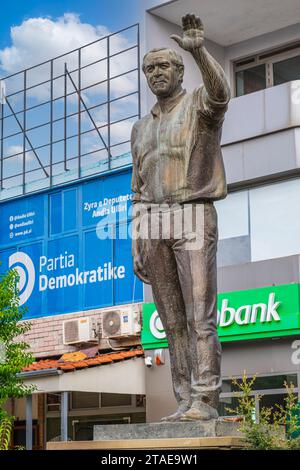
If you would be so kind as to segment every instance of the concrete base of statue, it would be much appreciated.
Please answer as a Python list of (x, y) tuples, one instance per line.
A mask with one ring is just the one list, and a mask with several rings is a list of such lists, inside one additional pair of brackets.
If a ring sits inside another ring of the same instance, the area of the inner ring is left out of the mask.
[(66, 450), (85, 449), (93, 450), (108, 449), (113, 450), (122, 449), (133, 450), (186, 449), (232, 449), (243, 448), (245, 444), (245, 440), (239, 430), (239, 423), (219, 419), (207, 421), (175, 422), (169, 423), (164, 422), (154, 423), (132, 424), (102, 425), (94, 425), (94, 441), (81, 441), (48, 443), (47, 450), (57, 450), (62, 449)]
[(94, 425), (94, 440), (110, 440), (127, 439), (131, 440), (136, 439), (160, 439), (171, 438), (214, 437), (229, 436), (238, 437), (242, 436), (238, 430), (239, 423), (218, 419), (213, 419), (208, 421), (173, 422), (142, 423), (136, 424)]

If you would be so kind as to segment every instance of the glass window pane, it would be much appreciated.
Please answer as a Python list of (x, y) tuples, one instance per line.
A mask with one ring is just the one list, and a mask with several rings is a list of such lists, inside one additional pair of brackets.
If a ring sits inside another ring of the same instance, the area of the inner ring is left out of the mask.
[[(235, 378), (235, 383), (233, 383), (232, 379), (227, 379), (222, 381), (222, 387), (221, 391), (222, 393), (241, 392), (239, 385), (242, 381), (242, 379), (240, 378)], [(252, 378), (253, 377), (248, 377), (247, 380), (248, 384)]]
[(219, 405), (218, 408), (219, 416), (232, 416), (230, 417), (238, 416), (238, 414), (232, 413), (228, 410), (234, 410), (237, 408), (238, 404), (238, 398), (236, 397), (220, 397)]
[(236, 95), (239, 96), (251, 93), (266, 88), (266, 69), (265, 64), (262, 64), (245, 70), (243, 70), (236, 72)]
[[(219, 240), (249, 235), (248, 204), (248, 191), (242, 191), (229, 194), (226, 199), (216, 202), (215, 205), (218, 215)], [(235, 217), (231, 216), (235, 213)]]
[(274, 85), (277, 85), (291, 81), (300, 79), (300, 55), (295, 57), (284, 60), (273, 64)]
[[(254, 391), (272, 389), (281, 389), (285, 388), (283, 383), (286, 382), (290, 386), (292, 383), (296, 388), (298, 384), (296, 374), (281, 374), (283, 375), (269, 376), (257, 376), (251, 388)], [(233, 384), (231, 379), (227, 379), (222, 381), (222, 392), (225, 393), (238, 392), (242, 392), (238, 385)], [(240, 384), (242, 379), (236, 379), (237, 383)], [(247, 383), (253, 378), (248, 376)]]
[(131, 406), (131, 395), (125, 394), (104, 393), (102, 393), (101, 396), (101, 407), (122, 406)]
[(72, 392), (72, 408), (75, 409), (87, 409), (98, 408), (99, 406), (99, 395), (100, 394), (96, 393), (76, 392)]
[(300, 253), (300, 218), (298, 217), (299, 211), (300, 189), (299, 179), (292, 181), (274, 184), (256, 189), (250, 190), (250, 216), (251, 238), (251, 261), (257, 261), (295, 255)]
[(289, 374), (287, 375), (269, 376), (261, 377), (257, 377), (253, 385), (253, 390), (279, 389), (284, 388), (284, 382), (286, 382), (290, 385), (292, 384), (297, 387), (297, 375), (295, 374)]
[(266, 408), (271, 408), (272, 410), (271, 417), (270, 421), (273, 422), (274, 418), (274, 412), (278, 410), (278, 406), (282, 406), (284, 409), (286, 406), (286, 401), (287, 395), (285, 394), (276, 394), (274, 395), (263, 395), (260, 400), (259, 403), (259, 409)]
[(77, 213), (76, 209), (77, 195), (77, 189), (73, 189), (71, 190), (64, 191), (63, 195), (64, 207), (63, 211), (64, 217), (64, 230), (66, 231), (73, 230), (76, 228), (77, 224)]
[(51, 235), (60, 233), (62, 230), (62, 193), (55, 193), (51, 195), (50, 196), (50, 233)]

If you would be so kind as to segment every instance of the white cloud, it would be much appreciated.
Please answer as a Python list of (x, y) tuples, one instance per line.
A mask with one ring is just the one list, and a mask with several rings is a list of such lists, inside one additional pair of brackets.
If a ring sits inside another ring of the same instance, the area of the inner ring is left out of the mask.
[[(122, 121), (112, 125), (110, 135), (112, 145), (120, 143), (129, 140), (133, 123), (133, 120), (125, 120), (127, 121)], [(99, 137), (95, 131), (93, 131), (91, 137), (88, 133), (84, 137), (84, 143), (87, 147), (86, 152), (98, 149), (98, 148), (103, 147)], [(96, 124), (100, 127), (101, 135), (105, 142), (107, 142), (107, 127), (101, 127), (99, 126), (106, 126), (106, 122), (102, 121), (97, 121)]]
[(13, 155), (21, 155), (23, 152), (23, 146), (19, 145), (10, 145), (5, 151), (5, 157), (9, 157)]
[[(23, 146), (19, 145), (12, 145), (8, 147), (5, 150), (4, 157), (9, 159), (9, 157), (16, 158), (19, 160), (23, 160)], [(34, 153), (27, 147), (26, 148), (26, 161), (31, 161), (35, 159)]]
[[(90, 43), (111, 33), (104, 25), (94, 26), (80, 21), (79, 15), (72, 13), (68, 13), (55, 20), (50, 18), (31, 18), (24, 21), (18, 26), (11, 27), (11, 36), (12, 46), (0, 50), (0, 67), (4, 76), (15, 73)], [(111, 76), (119, 74), (136, 66), (136, 57), (134, 49), (111, 59)], [(96, 65), (83, 69), (81, 87), (106, 79), (106, 60)], [(106, 39), (82, 50), (82, 65), (94, 62), (106, 56)], [(60, 75), (64, 73), (64, 65), (66, 61), (69, 71), (78, 67), (78, 53), (73, 53), (54, 61), (54, 75)], [(133, 92), (137, 85), (130, 76), (125, 76), (111, 83), (112, 92), (122, 94)], [(35, 84), (49, 78), (49, 66), (45, 65), (31, 70), (28, 74), (28, 85)], [(112, 53), (125, 49), (131, 45), (127, 37), (121, 34), (110, 37), (110, 49)], [(31, 90), (30, 95), (42, 99), (50, 92), (48, 84)], [(57, 88), (56, 93), (63, 91), (63, 80), (59, 80), (54, 82)], [(99, 89), (85, 92), (86, 98), (91, 95), (99, 93)], [(77, 86), (77, 72), (71, 75)], [(11, 86), (19, 86), (12, 82), (18, 81), (18, 77), (12, 81)], [(7, 93), (10, 93), (8, 82), (7, 87)], [(69, 79), (69, 91), (72, 87)]]
[(108, 30), (104, 26), (94, 27), (89, 24), (81, 23), (78, 15), (70, 13), (57, 19), (56, 21), (49, 18), (31, 18), (24, 21), (21, 25), (12, 27), (11, 32), (12, 46), (6, 48), (0, 51), (0, 55), (1, 67), (3, 71), (10, 74), (29, 67), (79, 47), (90, 42), (94, 41), (103, 35), (108, 34)]

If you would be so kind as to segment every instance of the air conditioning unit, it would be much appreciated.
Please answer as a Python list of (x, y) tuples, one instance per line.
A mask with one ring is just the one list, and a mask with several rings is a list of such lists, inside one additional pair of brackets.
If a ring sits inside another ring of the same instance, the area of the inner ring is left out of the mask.
[(97, 326), (96, 319), (91, 317), (82, 317), (70, 320), (63, 321), (63, 343), (66, 345), (71, 345), (79, 343), (98, 343), (97, 334)]
[(136, 305), (132, 305), (132, 306), (116, 308), (103, 312), (102, 317), (102, 338), (110, 338), (114, 339), (121, 338), (138, 335), (141, 332), (140, 315), (139, 307)]

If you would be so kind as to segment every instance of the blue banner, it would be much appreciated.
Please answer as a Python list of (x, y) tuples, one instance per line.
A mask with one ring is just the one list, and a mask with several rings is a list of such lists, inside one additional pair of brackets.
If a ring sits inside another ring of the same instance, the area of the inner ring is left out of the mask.
[(131, 196), (130, 185), (132, 173), (128, 170), (32, 196), (0, 204), (0, 218), (2, 226), (0, 233), (0, 273), (12, 268), (17, 269), (19, 276), (20, 304), (29, 308), (25, 318), (48, 316), (142, 301), (143, 297), (142, 283), (134, 276), (132, 263), (130, 230)]

